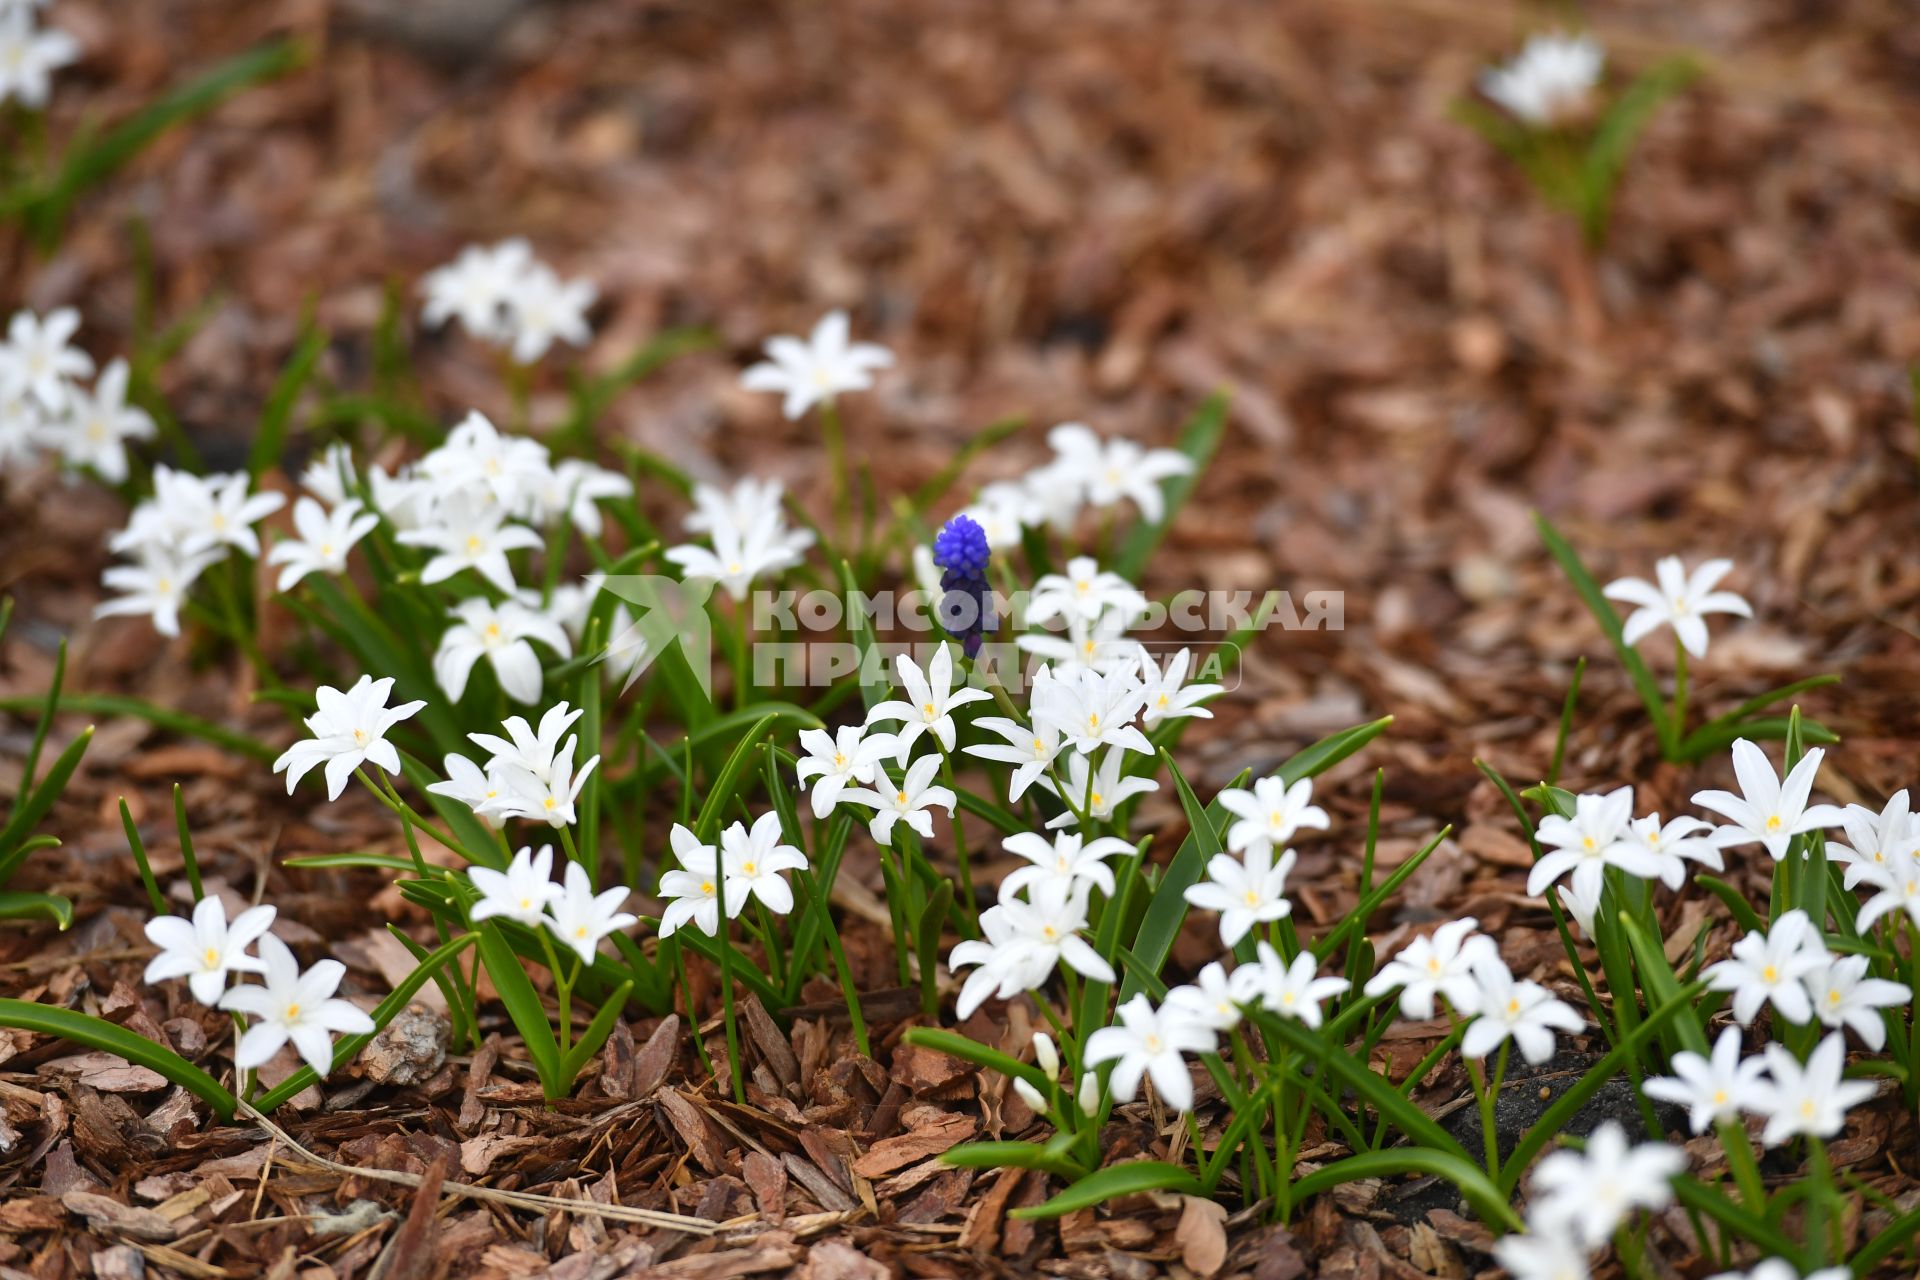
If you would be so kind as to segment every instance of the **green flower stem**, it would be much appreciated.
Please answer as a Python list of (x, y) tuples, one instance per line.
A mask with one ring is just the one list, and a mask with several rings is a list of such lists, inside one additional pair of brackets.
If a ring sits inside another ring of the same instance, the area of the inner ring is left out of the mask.
[(904, 859), (900, 851), (896, 824), (893, 841), (878, 848), (897, 963), (898, 979), (901, 986), (909, 985), (911, 976), (907, 957), (908, 931), (906, 920), (906, 903), (907, 889), (903, 867)]
[[(1082, 831), (1089, 834), (1090, 820), (1084, 809), (1080, 806), (1075, 804), (1065, 780), (1061, 777), (1056, 759), (1048, 765), (1049, 775), (1054, 782), (1057, 794), (1073, 815)], [(1092, 787), (1092, 766), (1089, 762), (1088, 789)]]
[(406, 804), (383, 771), (378, 771), (380, 782), (376, 783), (363, 768), (355, 770), (355, 776), (361, 780), (384, 806), (417, 829), (424, 832), (471, 863), (485, 864), (485, 860), (477, 858), (448, 833), (434, 826), (430, 821)]
[[(959, 896), (963, 904), (962, 918), (973, 925), (972, 934), (977, 934), (978, 907), (973, 888), (969, 856), (960, 807), (956, 804), (951, 816), (955, 845), (955, 855), (958, 873)], [(941, 771), (943, 783), (958, 796), (959, 790), (953, 771), (951, 757), (945, 746), (937, 743), (941, 753)]]
[(730, 919), (727, 908), (725, 879), (723, 874), (716, 898), (719, 918), (718, 943), (720, 959), (724, 1023), (732, 1091), (736, 1102), (745, 1106), (744, 1065), (741, 1059), (733, 985), (733, 951), (729, 927)]
[(558, 1010), (558, 1042), (562, 1058), (568, 1053), (571, 1036), (570, 998), (571, 981), (564, 971), (553, 947), (549, 931), (543, 926), (536, 930), (547, 965), (554, 981)]
[(847, 1003), (852, 1030), (858, 1050), (863, 1057), (871, 1058), (871, 1048), (857, 989), (837, 929), (830, 926), (823, 933), (833, 959), (843, 996)]
[(846, 465), (844, 431), (835, 400), (830, 398), (820, 402), (820, 418), (823, 437), (827, 448), (829, 468), (833, 484), (833, 527), (835, 544), (844, 544), (851, 521), (850, 483)]
[(778, 934), (773, 917), (765, 903), (756, 897), (755, 903), (769, 968), (768, 977), (775, 987), (784, 987), (783, 974), (784, 965)]
[(669, 937), (665, 943), (672, 951), (671, 961), (677, 982), (686, 1002), (686, 1017), (697, 1057), (703, 1070), (710, 1076), (716, 1074), (700, 1032), (700, 1024), (685, 966), (684, 951), (677, 938)]
[[(582, 863), (576, 844), (569, 827), (563, 826), (558, 829), (564, 852), (569, 861), (575, 863)], [(591, 877), (596, 870), (595, 868), (586, 868)]]
[(1728, 1159), (1729, 1167), (1747, 1209), (1757, 1216), (1766, 1217), (1767, 1196), (1758, 1166), (1744, 1127), (1735, 1120), (1720, 1120), (1717, 1126), (1717, 1132)]
[(1488, 1176), (1498, 1184), (1500, 1167), (1497, 1135), (1495, 1127), (1495, 1102), (1506, 1072), (1511, 1045), (1511, 1041), (1502, 1041), (1491, 1079), (1485, 1076), (1480, 1065), (1471, 1058), (1463, 1058), (1476, 1095), (1483, 1133), (1483, 1145)]
[(1807, 1139), (1810, 1160), (1814, 1173), (1814, 1189), (1807, 1201), (1806, 1239), (1809, 1248), (1822, 1266), (1834, 1259), (1844, 1257), (1845, 1247), (1842, 1235), (1845, 1206), (1837, 1190), (1831, 1165), (1824, 1142), (1817, 1136), (1809, 1135)]
[(1686, 648), (1675, 635), (1675, 677), (1674, 692), (1669, 723), (1670, 755), (1678, 750), (1680, 743), (1684, 740), (1688, 698), (1688, 673)]

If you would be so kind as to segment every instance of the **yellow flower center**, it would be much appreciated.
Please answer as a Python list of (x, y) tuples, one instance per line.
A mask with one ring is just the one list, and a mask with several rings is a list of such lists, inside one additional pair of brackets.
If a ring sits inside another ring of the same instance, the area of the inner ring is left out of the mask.
[(1257, 906), (1261, 899), (1255, 890), (1249, 889), (1244, 894), (1244, 900), (1248, 906)]
[(364, 728), (357, 728), (353, 730), (353, 736), (356, 744), (362, 746), (366, 745), (369, 740), (369, 734)]
[(1763, 968), (1761, 975), (1764, 981), (1768, 983), (1773, 983), (1778, 981), (1778, 972), (1775, 966), (1768, 965)]
[(1729, 1101), (1729, 1096), (1724, 1089), (1717, 1089), (1712, 1096), (1712, 1100), (1715, 1106), (1725, 1106)]
[(1594, 851), (1597, 847), (1597, 843), (1592, 836), (1585, 836), (1582, 841), (1583, 847), (1588, 851)]
[(1783, 827), (1783, 822), (1779, 815), (1771, 815), (1767, 820), (1766, 825), (1766, 829), (1771, 832), (1779, 831)]
[(1149, 1054), (1157, 1055), (1161, 1052), (1163, 1043), (1160, 1037), (1156, 1034), (1150, 1033), (1143, 1038), (1143, 1046)]
[(700, 889), (703, 895), (712, 897), (715, 893), (715, 883), (711, 880), (706, 880), (701, 883)]
[(935, 718), (937, 713), (936, 705), (933, 702), (929, 701), (923, 703), (922, 708), (923, 715), (930, 719)]
[(209, 946), (204, 953), (204, 962), (205, 966), (211, 968), (218, 965), (220, 957), (218, 949)]
[(574, 932), (576, 938), (584, 940), (588, 935), (588, 929), (584, 924), (576, 927)]
[(749, 861), (743, 864), (743, 870), (749, 877), (758, 875), (757, 866), (757, 862)]
[(469, 535), (464, 544), (469, 555), (478, 555), (482, 550), (484, 545), (482, 539), (477, 535)]
[(844, 769), (848, 763), (848, 757), (842, 752), (836, 752), (834, 756), (834, 761), (836, 768)]
[(287, 1006), (285, 1010), (285, 1019), (289, 1021), (296, 1019), (299, 1015), (302, 1007), (297, 1003), (292, 1003)]
[(543, 801), (543, 806), (545, 810), (551, 812), (557, 808), (557, 799), (550, 794)]
[(1515, 1016), (1520, 1012), (1521, 1008), (1520, 1002), (1515, 997), (1509, 1000), (1507, 1007), (1507, 1013), (1509, 1017)]
[(901, 790), (896, 793), (896, 803), (904, 807), (909, 801), (909, 797), (907, 791)]
[(1097, 808), (1103, 806), (1104, 802), (1102, 793), (1093, 790), (1090, 795), (1090, 801), (1093, 806)]

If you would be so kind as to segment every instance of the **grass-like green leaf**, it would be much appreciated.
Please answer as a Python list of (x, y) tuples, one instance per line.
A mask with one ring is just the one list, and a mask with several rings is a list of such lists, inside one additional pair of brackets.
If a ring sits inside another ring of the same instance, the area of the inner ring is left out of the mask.
[(1109, 1166), (1089, 1174), (1042, 1204), (1013, 1210), (1009, 1216), (1022, 1219), (1049, 1219), (1098, 1205), (1110, 1199), (1146, 1191), (1165, 1190), (1196, 1196), (1206, 1196), (1205, 1186), (1186, 1168), (1164, 1162), (1143, 1160)]
[(1147, 561), (1194, 490), (1219, 446), (1225, 431), (1229, 398), (1223, 390), (1207, 398), (1182, 430), (1176, 449), (1192, 462), (1192, 469), (1186, 474), (1174, 476), (1163, 482), (1164, 510), (1159, 520), (1137, 524), (1130, 530), (1115, 558), (1114, 570), (1130, 581), (1137, 581)]
[(553, 1100), (566, 1095), (570, 1081), (564, 1077), (559, 1047), (544, 1006), (522, 967), (518, 956), (495, 922), (489, 921), (478, 930), (481, 961), (510, 1018), (522, 1037), (546, 1096)]
[(133, 1064), (147, 1067), (206, 1102), (224, 1120), (231, 1120), (237, 1108), (237, 1098), (209, 1074), (172, 1051), (115, 1024), (75, 1011), (9, 998), (0, 998), (0, 1024), (62, 1039), (81, 1046), (113, 1054)]
[(52, 920), (62, 932), (71, 927), (74, 918), (72, 901), (62, 895), (25, 891), (0, 891), (0, 919), (20, 919), (42, 916)]
[(294, 407), (311, 378), (320, 356), (326, 351), (328, 335), (316, 327), (308, 327), (280, 374), (267, 397), (249, 454), (247, 473), (256, 480), (279, 462), (283, 456)]
[(1370, 1069), (1365, 1063), (1323, 1036), (1295, 1021), (1252, 1008), (1247, 1014), (1262, 1030), (1321, 1067), (1334, 1082), (1351, 1090), (1365, 1103), (1373, 1107), (1382, 1119), (1416, 1145), (1472, 1163), (1461, 1145), (1437, 1123), (1397, 1089), (1392, 1081)]
[(1021, 1062), (1006, 1054), (957, 1033), (938, 1028), (914, 1027), (904, 1034), (904, 1042), (920, 1047), (936, 1050), (983, 1068), (996, 1071), (1012, 1079), (1024, 1079), (1035, 1088), (1044, 1092), (1051, 1083), (1038, 1068)]
[(1615, 609), (1571, 545), (1542, 514), (1534, 512), (1534, 520), (1541, 539), (1606, 636), (1640, 696), (1664, 749), (1670, 756), (1676, 747), (1664, 696), (1650, 669), (1636, 650), (1625, 642), (1622, 623)]
[(1079, 1164), (1049, 1149), (1048, 1145), (1021, 1141), (984, 1141), (963, 1144), (949, 1149), (939, 1157), (941, 1163), (953, 1167), (984, 1169), (989, 1168), (1012, 1167), (1041, 1170), (1071, 1181), (1086, 1176), (1086, 1170)]
[[(279, 753), (273, 748), (247, 735), (218, 724), (135, 698), (112, 695), (67, 693), (60, 698), (58, 708), (62, 712), (105, 717), (124, 716), (143, 720), (169, 732), (203, 741), (264, 762), (271, 762)], [(0, 697), (0, 711), (19, 713), (36, 709), (42, 700), (37, 697)]]
[(1522, 1222), (1503, 1193), (1477, 1164), (1449, 1153), (1415, 1147), (1361, 1153), (1343, 1159), (1304, 1176), (1293, 1184), (1292, 1192), (1295, 1202), (1351, 1182), (1394, 1177), (1411, 1173), (1443, 1178), (1454, 1185), (1488, 1226), (1505, 1233), (1522, 1229)]
[(26, 837), (46, 815), (76, 769), (94, 734), (94, 726), (88, 726), (62, 751), (39, 784), (33, 787), (25, 802), (17, 806), (5, 829), (0, 832), (0, 885), (6, 884), (37, 846)]
[(280, 39), (240, 54), (214, 67), (211, 71), (175, 89), (103, 133), (69, 147), (57, 172), (32, 197), (25, 211), (30, 234), (43, 251), (55, 246), (68, 211), (80, 196), (106, 179), (169, 129), (208, 110), (247, 85), (282, 75), (303, 61), (303, 48), (292, 40)]

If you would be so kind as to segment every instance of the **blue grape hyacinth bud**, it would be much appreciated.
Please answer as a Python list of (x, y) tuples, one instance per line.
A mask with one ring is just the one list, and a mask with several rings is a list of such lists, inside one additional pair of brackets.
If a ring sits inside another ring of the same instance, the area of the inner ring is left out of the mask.
[(941, 584), (944, 592), (938, 607), (941, 626), (960, 643), (966, 656), (977, 656), (985, 635), (996, 627), (991, 589), (985, 575), (992, 553), (983, 527), (965, 515), (956, 515), (936, 535), (933, 551), (935, 564), (943, 570)]
[(983, 576), (990, 558), (990, 549), (984, 528), (966, 515), (956, 515), (936, 535), (933, 548), (935, 564), (943, 570)]

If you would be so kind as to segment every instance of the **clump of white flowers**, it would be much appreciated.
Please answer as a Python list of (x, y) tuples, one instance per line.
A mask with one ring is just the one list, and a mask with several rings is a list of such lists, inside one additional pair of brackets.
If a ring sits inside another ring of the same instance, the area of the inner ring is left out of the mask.
[(489, 246), (468, 246), (450, 263), (430, 272), (421, 282), (426, 299), (421, 317), (432, 328), (454, 319), (474, 338), (507, 350), (514, 361), (525, 366), (541, 359), (556, 341), (583, 348), (593, 336), (586, 315), (598, 296), (592, 281), (563, 279), (549, 266), (535, 258), (526, 239), (514, 237)]
[(1557, 125), (1584, 113), (1603, 70), (1606, 53), (1591, 36), (1550, 33), (1532, 36), (1509, 63), (1483, 71), (1479, 83), (1483, 93), (1520, 119), (1534, 125)]

